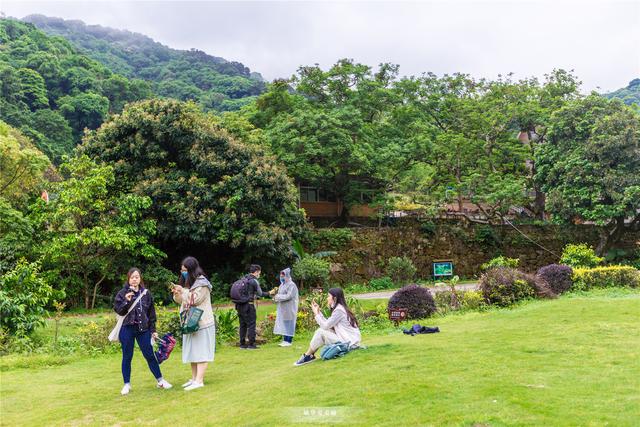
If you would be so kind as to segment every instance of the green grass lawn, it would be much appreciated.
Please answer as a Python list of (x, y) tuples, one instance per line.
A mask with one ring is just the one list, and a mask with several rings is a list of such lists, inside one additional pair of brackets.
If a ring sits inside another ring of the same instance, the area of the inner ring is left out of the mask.
[[(165, 377), (176, 386), (170, 390), (158, 390), (137, 348), (134, 358), (131, 395), (121, 397), (120, 354), (85, 357), (60, 366), (34, 369), (8, 369), (1, 373), (1, 424), (6, 426), (29, 425), (289, 425), (301, 423), (379, 426), (384, 425), (491, 425), (590, 425), (637, 426), (640, 413), (640, 293), (610, 290), (585, 296), (570, 296), (551, 301), (534, 301), (515, 308), (442, 317), (428, 322), (440, 326), (441, 334), (410, 337), (399, 333), (363, 336), (368, 350), (358, 350), (341, 359), (298, 367), (291, 365), (308, 344), (308, 337), (299, 337), (293, 348), (281, 348), (272, 343), (252, 353), (223, 345), (206, 375), (206, 388), (184, 393), (178, 386), (191, 375), (188, 367), (180, 363), (179, 349), (162, 367)], [(326, 414), (319, 418), (313, 412)]]

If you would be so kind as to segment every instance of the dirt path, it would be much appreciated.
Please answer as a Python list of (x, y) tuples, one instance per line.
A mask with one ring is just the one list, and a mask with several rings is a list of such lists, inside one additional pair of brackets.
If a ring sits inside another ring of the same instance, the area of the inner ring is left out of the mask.
[[(357, 294), (351, 295), (358, 299), (389, 299), (398, 289), (389, 290), (376, 292)], [(464, 291), (471, 290), (476, 290), (478, 287), (478, 283), (472, 283), (468, 284), (456, 285), (456, 290)], [(431, 286), (427, 288), (433, 293), (440, 292), (444, 290), (448, 290), (448, 287), (438, 286)]]

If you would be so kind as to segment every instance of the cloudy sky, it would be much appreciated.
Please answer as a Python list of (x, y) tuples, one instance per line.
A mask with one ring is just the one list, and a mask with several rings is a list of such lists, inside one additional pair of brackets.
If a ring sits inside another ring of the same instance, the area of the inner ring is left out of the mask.
[(325, 68), (344, 56), (374, 66), (381, 62), (399, 63), (401, 75), (417, 75), (428, 70), (437, 74), (460, 72), (491, 78), (511, 72), (517, 77), (541, 76), (555, 68), (573, 69), (582, 81), (584, 90), (610, 91), (627, 85), (630, 80), (640, 77), (640, 1), (484, 1), (462, 0), (400, 2), (343, 1), (323, 2), (301, 1), (278, 2), (160, 1), (57, 1), (1, 0), (0, 10), (8, 16), (21, 18), (29, 14), (37, 13), (138, 32), (147, 35), (168, 46), (181, 49), (196, 48), (213, 55), (242, 62), (268, 79), (291, 76), (300, 65), (319, 64)]

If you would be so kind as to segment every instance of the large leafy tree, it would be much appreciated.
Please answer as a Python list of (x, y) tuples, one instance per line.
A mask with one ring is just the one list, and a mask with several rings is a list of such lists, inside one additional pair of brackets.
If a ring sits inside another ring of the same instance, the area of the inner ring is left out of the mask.
[[(393, 86), (398, 67), (383, 63), (376, 72), (369, 67), (343, 58), (326, 71), (317, 66), (301, 67), (296, 75), (287, 81), (276, 82), (258, 99), (250, 120), (255, 126), (264, 129), (264, 137), (297, 181), (309, 183), (335, 193), (337, 200), (345, 203), (347, 208), (352, 203), (359, 202), (359, 189), (377, 189), (383, 192), (398, 172), (415, 158), (414, 144), (416, 139), (409, 136), (411, 127), (410, 110), (405, 109)], [(348, 209), (344, 209), (344, 215), (348, 217)], [(403, 129), (399, 128), (406, 123), (410, 124)]]
[(195, 104), (169, 100), (154, 100), (129, 105), (121, 115), (113, 117), (98, 130), (88, 135), (81, 150), (100, 161), (113, 164), (116, 180), (111, 186), (116, 192), (129, 191), (148, 196), (153, 200), (151, 212), (158, 222), (159, 237), (167, 245), (180, 244), (192, 249), (196, 244), (242, 249), (247, 258), (265, 256), (274, 259), (288, 256), (291, 235), (297, 233), (304, 220), (301, 211), (297, 208), (295, 190), (284, 168), (261, 147), (237, 141), (199, 110)]
[(146, 211), (152, 203), (149, 197), (124, 193), (112, 194), (107, 190), (114, 182), (113, 166), (97, 165), (86, 156), (78, 156), (61, 165), (60, 170), (64, 179), (52, 187), (52, 201), (42, 208), (43, 212), (39, 217), (46, 225), (40, 251), (43, 261), (44, 275), (62, 295), (73, 302), (80, 296), (85, 308), (93, 308), (101, 284), (117, 280), (130, 265), (152, 264), (166, 256), (149, 242), (156, 231), (155, 221), (146, 218)]
[(547, 194), (549, 210), (558, 218), (567, 221), (575, 220), (588, 221), (604, 226), (597, 252), (602, 255), (618, 240), (624, 231), (640, 226), (640, 114), (618, 100), (608, 100), (594, 93), (583, 99), (572, 101), (553, 115), (546, 142), (540, 148), (537, 154), (538, 171), (536, 177)]

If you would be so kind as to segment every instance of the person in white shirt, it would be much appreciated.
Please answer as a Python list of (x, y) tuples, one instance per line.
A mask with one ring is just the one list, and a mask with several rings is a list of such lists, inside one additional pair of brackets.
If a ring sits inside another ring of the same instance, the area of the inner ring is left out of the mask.
[(319, 327), (315, 332), (308, 349), (294, 365), (299, 366), (309, 363), (316, 360), (315, 354), (322, 346), (339, 342), (349, 343), (350, 348), (355, 348), (360, 345), (361, 335), (355, 315), (349, 309), (346, 302), (343, 290), (340, 288), (333, 288), (328, 291), (327, 302), (331, 310), (331, 315), (327, 320), (321, 312), (317, 303), (312, 303), (312, 309)]

